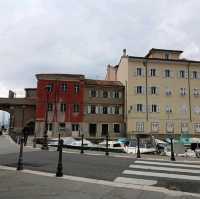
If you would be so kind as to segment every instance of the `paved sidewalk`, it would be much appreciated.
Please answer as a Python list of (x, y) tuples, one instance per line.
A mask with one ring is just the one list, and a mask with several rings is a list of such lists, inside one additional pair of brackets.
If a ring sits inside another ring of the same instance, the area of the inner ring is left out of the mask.
[(75, 181), (66, 179), (32, 174), (17, 171), (5, 170), (0, 170), (0, 199), (36, 199), (34, 198), (43, 199), (99, 199), (187, 199), (191, 199), (200, 198), (200, 195), (183, 195), (183, 193), (178, 192), (170, 191), (164, 193), (156, 191), (146, 191), (141, 189), (129, 188), (123, 188), (118, 186), (106, 185), (102, 182), (101, 184), (97, 183), (91, 183)]

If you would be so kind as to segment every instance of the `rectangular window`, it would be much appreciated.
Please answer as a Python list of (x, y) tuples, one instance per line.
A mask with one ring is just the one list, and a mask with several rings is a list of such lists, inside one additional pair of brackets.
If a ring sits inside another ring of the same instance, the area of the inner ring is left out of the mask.
[(181, 132), (183, 133), (187, 133), (188, 131), (188, 123), (184, 122), (181, 122)]
[(47, 107), (48, 111), (53, 111), (53, 104), (52, 103), (48, 103), (48, 109)]
[(157, 87), (153, 86), (151, 88), (151, 94), (153, 95), (157, 94)]
[(72, 124), (72, 131), (79, 131), (79, 124)]
[(151, 112), (158, 112), (158, 105), (152, 104), (151, 109), (152, 109)]
[(74, 104), (73, 109), (75, 113), (79, 112), (79, 104)]
[(136, 89), (136, 93), (138, 94), (142, 94), (143, 92), (143, 87), (141, 86), (137, 86)]
[(158, 122), (152, 122), (151, 124), (151, 128), (152, 132), (158, 132), (160, 127), (160, 123)]
[(47, 84), (46, 88), (48, 92), (52, 92), (53, 90), (53, 85), (54, 84), (51, 83)]
[(199, 134), (200, 130), (200, 123), (196, 123), (195, 122), (194, 127), (195, 132), (198, 132)]
[(136, 122), (136, 131), (139, 132), (144, 132), (144, 122)]
[(185, 96), (186, 94), (186, 88), (180, 88), (180, 94), (181, 96)]
[(142, 68), (137, 68), (136, 71), (136, 75), (138, 76), (142, 76)]
[(167, 78), (171, 77), (171, 73), (169, 69), (165, 69), (165, 78)]
[(199, 89), (195, 88), (193, 90), (193, 95), (195, 96), (199, 96), (200, 94), (200, 93)]
[(67, 84), (66, 83), (62, 83), (61, 85), (61, 89), (63, 92), (67, 92)]
[(114, 133), (120, 133), (120, 124), (114, 124)]
[(52, 129), (52, 123), (48, 123), (48, 131), (52, 131), (53, 127)]
[(96, 114), (96, 106), (95, 105), (91, 105), (91, 114)]
[(137, 104), (137, 112), (143, 112), (143, 104)]
[(151, 77), (155, 77), (156, 75), (156, 69), (150, 69), (150, 75)]
[(105, 91), (104, 89), (103, 94), (103, 98), (108, 98), (108, 91)]
[(108, 114), (108, 107), (105, 107), (104, 105), (103, 110), (103, 114)]
[(62, 112), (66, 112), (66, 104), (62, 103), (60, 105), (60, 111)]
[(79, 93), (80, 89), (80, 85), (79, 84), (75, 84), (74, 87), (74, 91), (75, 93)]
[(119, 112), (120, 107), (119, 106), (115, 106), (115, 112), (113, 112), (117, 115), (118, 115), (120, 111)]
[(168, 96), (172, 95), (172, 91), (168, 88), (165, 90), (165, 95)]
[(185, 71), (184, 70), (180, 70), (179, 73), (180, 78), (185, 78)]
[(172, 109), (170, 105), (167, 105), (166, 108), (166, 112), (168, 113), (172, 113)]
[(119, 98), (119, 91), (114, 91), (114, 98)]
[(91, 91), (91, 97), (96, 97), (96, 91), (97, 90), (93, 89)]
[(166, 124), (166, 132), (171, 133), (175, 132), (174, 131), (174, 125), (173, 121), (167, 121)]
[(192, 71), (192, 79), (198, 79), (198, 75), (197, 71)]

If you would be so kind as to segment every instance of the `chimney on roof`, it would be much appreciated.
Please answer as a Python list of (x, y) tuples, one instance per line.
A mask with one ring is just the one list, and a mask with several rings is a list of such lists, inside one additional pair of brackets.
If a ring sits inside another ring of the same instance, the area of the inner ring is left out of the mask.
[(123, 56), (126, 56), (126, 49), (123, 49)]

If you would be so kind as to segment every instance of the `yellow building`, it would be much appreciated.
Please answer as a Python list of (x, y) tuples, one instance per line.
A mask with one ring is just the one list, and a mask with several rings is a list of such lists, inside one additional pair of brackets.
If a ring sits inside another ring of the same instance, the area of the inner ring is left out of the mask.
[(114, 66), (108, 65), (106, 79), (109, 80), (117, 80), (122, 82), (125, 87), (125, 117), (127, 136), (130, 137), (134, 134), (139, 133), (151, 134), (157, 137), (164, 137), (168, 134), (173, 134), (179, 136), (182, 134), (190, 134), (196, 137), (200, 135), (200, 61), (189, 60), (181, 58), (181, 53), (184, 51), (172, 50), (156, 49), (152, 48), (145, 57), (127, 56), (125, 48), (118, 65)]

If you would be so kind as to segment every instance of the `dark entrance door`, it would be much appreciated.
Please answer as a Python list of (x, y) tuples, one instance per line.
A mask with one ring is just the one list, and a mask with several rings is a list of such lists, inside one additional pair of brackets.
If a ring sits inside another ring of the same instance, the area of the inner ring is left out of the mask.
[(102, 124), (102, 136), (104, 136), (108, 135), (108, 124)]
[(96, 129), (96, 124), (90, 124), (89, 127), (89, 132), (90, 136), (95, 137), (96, 136), (96, 132), (97, 128)]

